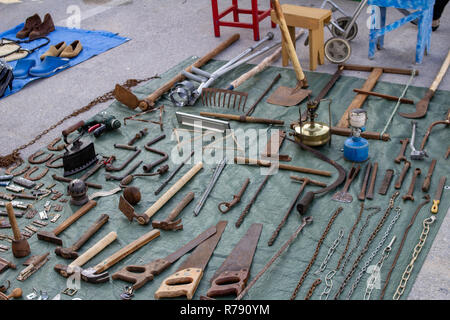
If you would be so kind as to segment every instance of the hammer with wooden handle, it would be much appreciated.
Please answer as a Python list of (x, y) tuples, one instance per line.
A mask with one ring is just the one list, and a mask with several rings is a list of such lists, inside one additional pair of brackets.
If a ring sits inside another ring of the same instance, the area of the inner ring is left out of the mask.
[(14, 257), (19, 258), (27, 256), (31, 253), (31, 250), (28, 242), (22, 235), (18, 227), (16, 218), (15, 216), (13, 207), (11, 202), (6, 203), (6, 208), (11, 227), (13, 232), (14, 238), (11, 246)]
[(53, 269), (63, 276), (67, 278), (72, 274), (76, 272), (81, 272), (81, 267), (85, 264), (104, 249), (115, 240), (116, 240), (117, 236), (116, 232), (113, 231), (104, 237), (84, 253), (81, 255), (71, 263), (68, 265), (56, 264)]

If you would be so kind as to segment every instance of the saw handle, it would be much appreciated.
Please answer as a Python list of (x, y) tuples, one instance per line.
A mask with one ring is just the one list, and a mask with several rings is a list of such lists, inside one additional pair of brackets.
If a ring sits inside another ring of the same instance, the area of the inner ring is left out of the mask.
[(155, 276), (159, 274), (169, 267), (171, 264), (170, 262), (163, 259), (158, 259), (144, 265), (129, 265), (125, 267), (121, 270), (113, 274), (112, 277), (113, 280), (118, 279), (128, 282), (133, 283), (133, 289), (137, 290), (148, 282), (153, 280)]
[(203, 275), (203, 270), (199, 268), (188, 268), (183, 270), (179, 271), (165, 279), (162, 283), (158, 290), (155, 292), (154, 296), (156, 299), (165, 298), (169, 298), (182, 296), (186, 296), (188, 300), (192, 299)]
[(225, 271), (218, 276), (218, 277), (214, 279), (211, 288), (207, 291), (207, 296), (213, 298), (211, 297), (234, 295), (238, 296), (244, 289), (249, 276), (249, 269), (243, 269), (238, 271)]
[(117, 239), (117, 233), (113, 231), (112, 231), (84, 253), (81, 255), (76, 259), (68, 266), (69, 268), (80, 267), (82, 266), (90, 260), (110, 244)]

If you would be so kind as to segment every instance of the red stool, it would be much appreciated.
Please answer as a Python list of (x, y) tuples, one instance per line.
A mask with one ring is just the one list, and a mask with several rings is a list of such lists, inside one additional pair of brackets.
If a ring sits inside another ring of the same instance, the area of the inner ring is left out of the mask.
[[(270, 9), (266, 10), (258, 10), (257, 0), (251, 0), (251, 9), (240, 9), (238, 6), (238, 0), (232, 0), (232, 5), (223, 11), (224, 12), (219, 13), (217, 0), (211, 0), (212, 6), (212, 11), (214, 28), (214, 32), (216, 37), (220, 37), (220, 26), (236, 27), (243, 28), (253, 29), (254, 37), (255, 42), (260, 40), (259, 33), (259, 22), (270, 15), (272, 6), (270, 3)], [(252, 14), (252, 23), (247, 23), (239, 22), (239, 14)], [(220, 19), (232, 12), (233, 14), (233, 18), (234, 22), (219, 21)], [(271, 22), (272, 29), (276, 27), (275, 23)]]

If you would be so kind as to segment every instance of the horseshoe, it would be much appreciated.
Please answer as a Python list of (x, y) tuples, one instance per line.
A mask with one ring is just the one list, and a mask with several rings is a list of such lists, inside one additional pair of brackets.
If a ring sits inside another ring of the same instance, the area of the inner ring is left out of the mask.
[(17, 176), (21, 175), (26, 172), (30, 169), (30, 165), (26, 165), (23, 169), (16, 172), (14, 172), (15, 169), (20, 166), (23, 162), (19, 163), (17, 163), (13, 165), (12, 166), (5, 170), (5, 174), (10, 175)]
[(36, 157), (37, 158), (44, 154), (44, 151), (40, 150), (36, 152), (28, 157), (28, 162), (31, 164), (41, 164), (49, 160), (53, 157), (54, 154), (49, 154), (45, 157), (39, 160), (36, 160)]
[(39, 169), (37, 166), (35, 166), (30, 169), (24, 174), (24, 178), (32, 181), (36, 181), (41, 179), (42, 178), (47, 174), (49, 170), (48, 168), (44, 168), (42, 173), (41, 173), (35, 177), (30, 177), (32, 173), (33, 173)]
[(62, 151), (65, 147), (66, 145), (64, 143), (57, 146), (55, 146), (61, 139), (61, 137), (57, 137), (59, 138), (56, 138), (51, 142), (47, 145), (47, 149), (51, 151)]
[(63, 156), (64, 155), (60, 155), (47, 161), (45, 164), (48, 168), (59, 168), (63, 167), (63, 163), (55, 165), (53, 163), (62, 158)]

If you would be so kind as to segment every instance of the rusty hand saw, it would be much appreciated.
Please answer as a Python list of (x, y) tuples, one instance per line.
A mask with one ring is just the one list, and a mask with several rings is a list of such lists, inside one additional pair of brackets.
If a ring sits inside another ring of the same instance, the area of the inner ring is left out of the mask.
[(118, 271), (112, 275), (112, 280), (119, 279), (128, 282), (133, 283), (132, 288), (135, 291), (143, 286), (148, 282), (153, 280), (154, 276), (158, 275), (166, 269), (181, 257), (211, 237), (216, 234), (217, 230), (216, 226), (212, 226), (172, 254), (168, 255), (167, 257), (154, 260), (144, 265), (129, 265)]
[(230, 254), (216, 272), (211, 280), (211, 286), (206, 295), (210, 298), (220, 296), (224, 296), (234, 294), (237, 296), (242, 292), (245, 287), (250, 274), (250, 269), (262, 229), (263, 225), (259, 223), (253, 223), (250, 227), (245, 235), (234, 248)]
[(216, 247), (227, 224), (227, 221), (220, 221), (216, 226), (216, 233), (199, 245), (195, 249), (174, 274), (165, 279), (154, 295), (156, 299), (186, 296), (188, 300), (192, 299), (194, 294), (203, 275), (203, 273)]

